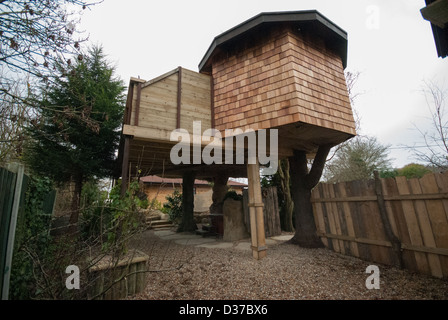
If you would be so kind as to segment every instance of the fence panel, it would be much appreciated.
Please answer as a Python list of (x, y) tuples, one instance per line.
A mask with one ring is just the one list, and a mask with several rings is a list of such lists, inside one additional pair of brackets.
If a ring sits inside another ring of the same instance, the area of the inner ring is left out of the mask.
[(6, 255), (8, 244), (9, 229), (14, 196), (15, 185), (16, 179), (17, 174), (3, 168), (0, 168), (0, 290), (3, 286), (4, 275), (6, 263)]
[(448, 278), (448, 173), (426, 175), (420, 179), (407, 179), (402, 177), (361, 181), (344, 182), (335, 184), (320, 184), (313, 190), (312, 199), (315, 218), (318, 233), (327, 247), (337, 252), (358, 257), (365, 260), (391, 265), (397, 265), (413, 271), (431, 275), (440, 278)]

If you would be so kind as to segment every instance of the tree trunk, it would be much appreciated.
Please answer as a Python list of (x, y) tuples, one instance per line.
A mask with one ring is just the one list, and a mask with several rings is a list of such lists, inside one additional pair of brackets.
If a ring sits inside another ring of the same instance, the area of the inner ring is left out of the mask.
[(324, 246), (317, 233), (311, 201), (311, 191), (316, 186), (320, 179), (325, 164), (326, 158), (332, 146), (330, 145), (324, 145), (319, 148), (310, 171), (308, 171), (306, 152), (294, 150), (294, 155), (290, 159), (290, 170), (292, 185), (291, 191), (294, 204), (295, 226), (295, 234), (291, 241), (303, 247), (314, 248), (318, 248)]
[(193, 232), (197, 230), (197, 226), (194, 220), (194, 187), (195, 175), (196, 175), (194, 171), (187, 171), (183, 173), (182, 192), (182, 219), (177, 231), (178, 232)]
[(213, 214), (222, 214), (223, 212), (223, 204), (224, 198), (226, 195), (228, 191), (228, 185), (227, 187), (228, 178), (227, 174), (220, 172), (214, 177), (214, 182), (212, 190), (213, 190), (212, 197), (212, 204), (210, 207), (210, 213)]
[(71, 213), (69, 221), (69, 233), (72, 234), (77, 233), (78, 229), (78, 225), (80, 206), (81, 195), (83, 182), (83, 178), (81, 174), (80, 174), (75, 177), (74, 181), (75, 185), (71, 205)]
[(288, 159), (284, 159), (279, 162), (278, 170), (280, 178), (281, 186), (285, 204), (285, 210), (282, 216), (282, 226), (284, 231), (290, 232), (294, 231), (293, 219), (294, 207), (294, 203), (291, 196), (290, 186), (290, 182), (289, 163)]

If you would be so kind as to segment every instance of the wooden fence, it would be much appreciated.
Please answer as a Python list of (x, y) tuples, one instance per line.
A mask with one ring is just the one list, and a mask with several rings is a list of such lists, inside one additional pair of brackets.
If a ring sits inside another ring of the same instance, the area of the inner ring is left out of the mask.
[[(30, 190), (30, 184), (31, 178), (24, 174), (25, 169), (23, 165), (13, 163), (8, 165), (8, 169), (0, 167), (0, 287), (1, 299), (8, 299), (9, 295), (9, 288), (13, 255), (15, 246), (19, 246), (21, 242), (25, 240), (27, 236), (26, 228), (25, 205), (25, 198), (26, 192)], [(42, 214), (48, 216), (50, 221), (52, 215), (56, 193), (55, 189), (42, 197)]]
[(11, 271), (11, 267), (14, 243), (15, 231), (19, 211), (23, 210), (23, 201), (28, 179), (23, 173), (23, 166), (19, 166), (13, 167), (11, 171), (4, 168), (0, 168), (0, 279), (1, 299), (7, 299), (9, 294), (9, 282)]
[(441, 174), (429, 174), (419, 179), (408, 179), (401, 177), (363, 181), (356, 181), (333, 184), (320, 184), (312, 191), (312, 199), (315, 219), (318, 232), (324, 243), (327, 247), (337, 252), (358, 257), (365, 260), (402, 267), (412, 271), (430, 275), (440, 278), (448, 278), (448, 173)]

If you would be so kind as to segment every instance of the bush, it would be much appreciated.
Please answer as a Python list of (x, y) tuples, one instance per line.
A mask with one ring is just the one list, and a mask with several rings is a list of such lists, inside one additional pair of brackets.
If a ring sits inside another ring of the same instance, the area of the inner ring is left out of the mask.
[(44, 257), (48, 255), (48, 249), (51, 243), (50, 229), (51, 217), (51, 213), (48, 209), (49, 197), (53, 192), (53, 186), (50, 180), (46, 178), (29, 178), (27, 189), (25, 196), (25, 202), (23, 214), (19, 214), (17, 224), (15, 239), (14, 253), (12, 263), (10, 283), (10, 299), (29, 299), (39, 295), (40, 289), (37, 284), (35, 273), (35, 266), (34, 261), (35, 257)]
[(176, 189), (173, 193), (172, 195), (168, 195), (165, 200), (169, 201), (163, 205), (163, 209), (162, 212), (167, 213), (169, 216), (170, 221), (177, 222), (182, 218), (182, 193), (180, 193), (180, 191)]
[[(25, 213), (18, 223), (16, 242), (13, 261), (10, 291), (10, 299), (85, 299), (90, 288), (87, 269), (95, 264), (102, 257), (109, 256), (116, 262), (126, 253), (128, 241), (134, 234), (143, 228), (141, 206), (145, 206), (145, 199), (138, 199), (139, 187), (138, 183), (132, 183), (124, 197), (120, 197), (120, 184), (115, 185), (108, 197), (93, 181), (85, 183), (82, 194), (81, 219), (80, 232), (79, 236), (71, 234), (55, 236), (50, 235), (51, 212), (45, 210), (48, 194), (52, 189), (52, 185), (49, 179), (31, 179), (26, 196), (25, 205)], [(64, 272), (69, 265), (79, 266), (81, 273), (82, 290), (66, 290), (65, 281), (68, 275)], [(105, 279), (103, 281), (114, 282), (115, 278)]]
[(229, 198), (239, 201), (243, 199), (243, 196), (239, 194), (235, 191), (231, 190), (233, 191), (228, 191), (225, 196), (224, 198), (224, 202), (227, 198)]

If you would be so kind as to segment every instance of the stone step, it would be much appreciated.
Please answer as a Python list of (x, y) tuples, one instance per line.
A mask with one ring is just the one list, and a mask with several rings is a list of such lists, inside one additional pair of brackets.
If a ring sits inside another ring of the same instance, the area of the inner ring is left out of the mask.
[(197, 231), (196, 229), (196, 234), (205, 237), (209, 232), (208, 230), (204, 230), (198, 229)]
[(164, 220), (160, 219), (158, 220), (153, 220), (149, 222), (152, 225), (169, 224), (171, 224), (173, 223), (169, 220)]
[(149, 228), (154, 229), (169, 228), (173, 227), (173, 223), (169, 220), (165, 220), (159, 219), (157, 220), (152, 220), (148, 221), (147, 219), (146, 225), (147, 224)]
[(162, 224), (164, 225), (160, 225), (150, 226), (151, 229), (158, 229), (156, 230), (163, 229), (171, 229), (173, 226), (173, 224)]
[(156, 215), (152, 216), (147, 216), (146, 219), (147, 222), (150, 221), (160, 220), (161, 219), (159, 215)]

